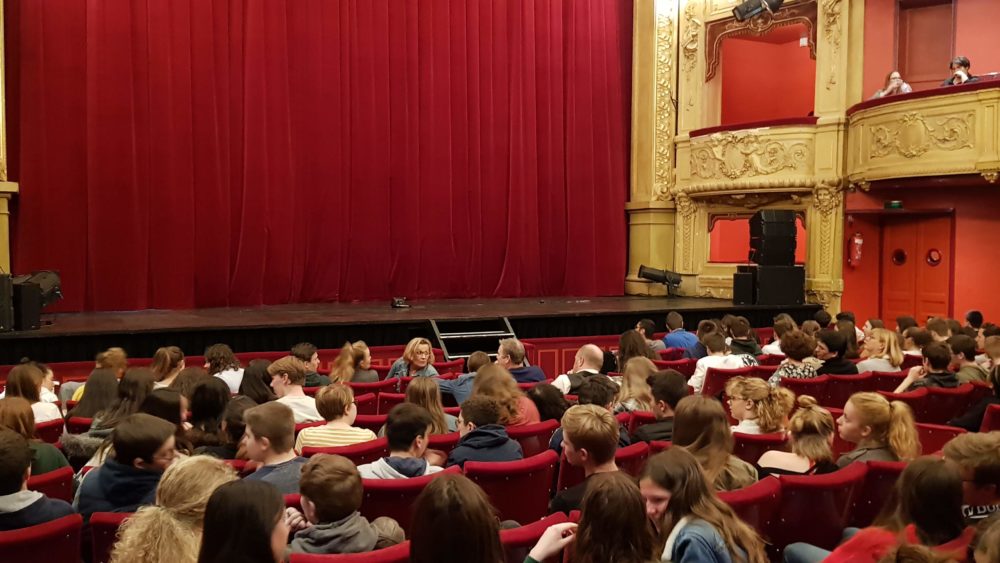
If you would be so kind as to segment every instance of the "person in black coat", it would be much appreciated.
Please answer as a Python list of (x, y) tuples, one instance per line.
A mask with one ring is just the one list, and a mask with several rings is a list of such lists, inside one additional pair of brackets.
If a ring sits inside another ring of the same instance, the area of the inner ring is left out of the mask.
[(458, 421), (458, 428), (461, 438), (459, 442), (449, 455), (446, 466), (458, 465), (462, 468), (467, 461), (497, 462), (502, 461), (514, 461), (523, 459), (522, 448), (518, 442), (509, 438), (505, 427), (500, 424), (501, 407), (495, 400), (481, 396), (473, 396), (462, 403)]
[(825, 329), (817, 333), (817, 345), (814, 353), (815, 357), (823, 361), (823, 365), (817, 369), (817, 374), (822, 375), (826, 374), (839, 375), (858, 375), (857, 364), (844, 358), (847, 349), (848, 343), (844, 334), (836, 330)]

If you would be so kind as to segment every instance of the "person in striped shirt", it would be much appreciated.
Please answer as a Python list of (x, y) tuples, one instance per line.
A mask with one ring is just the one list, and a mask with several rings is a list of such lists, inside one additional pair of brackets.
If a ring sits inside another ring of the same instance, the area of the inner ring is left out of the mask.
[(295, 444), (295, 449), (301, 453), (303, 447), (335, 447), (351, 445), (376, 439), (375, 433), (368, 429), (352, 427), (358, 412), (353, 392), (349, 386), (342, 384), (332, 384), (320, 389), (316, 395), (316, 406), (319, 413), (327, 422), (325, 426), (306, 428), (300, 431)]

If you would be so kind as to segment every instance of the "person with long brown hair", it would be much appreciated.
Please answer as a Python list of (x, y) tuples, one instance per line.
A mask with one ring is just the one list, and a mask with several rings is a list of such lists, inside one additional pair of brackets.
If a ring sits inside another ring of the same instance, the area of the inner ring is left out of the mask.
[(425, 486), (413, 505), (413, 518), (409, 533), (411, 543), (409, 559), (413, 563), (463, 563), (467, 562), (486, 563), (503, 563), (505, 559), (499, 536), (499, 522), (492, 506), (484, 491), (465, 476), (445, 474), (434, 479)]
[(614, 413), (641, 411), (650, 411), (654, 402), (650, 387), (646, 381), (648, 377), (657, 372), (657, 368), (650, 359), (643, 357), (636, 357), (629, 360), (625, 365), (622, 375), (620, 387), (615, 402)]
[[(98, 354), (95, 360), (95, 369), (107, 369), (112, 370), (117, 379), (121, 379), (124, 375), (128, 367), (128, 361), (126, 352), (122, 348), (116, 347), (112, 347)], [(66, 382), (60, 390), (60, 395), (65, 399), (68, 395), (72, 401), (80, 402), (85, 394), (86, 384), (79, 385), (77, 382)], [(80, 386), (74, 388), (75, 384)]]
[(13, 367), (7, 377), (5, 392), (5, 397), (20, 397), (28, 401), (33, 412), (35, 421), (40, 423), (62, 419), (62, 414), (58, 406), (53, 403), (48, 403), (41, 401), (41, 391), (44, 378), (44, 372), (33, 364), (25, 363)]
[(634, 330), (629, 330), (621, 334), (619, 341), (619, 345), (616, 355), (617, 371), (623, 372), (628, 361), (635, 357), (646, 358), (652, 360), (658, 357), (648, 346), (645, 339), (641, 334)]
[(154, 388), (160, 388), (169, 387), (173, 382), (181, 371), (185, 368), (184, 354), (180, 348), (175, 346), (159, 347), (154, 354), (150, 368), (155, 378)]
[(675, 446), (648, 459), (639, 479), (639, 487), (645, 504), (646, 514), (658, 534), (658, 551), (662, 553), (662, 560), (678, 562), (767, 563), (763, 539), (737, 516), (730, 507), (718, 499), (712, 489), (711, 481), (706, 479), (700, 462), (685, 448)]
[(61, 451), (54, 446), (37, 439), (35, 435), (35, 424), (33, 411), (28, 401), (20, 397), (8, 397), (0, 400), (0, 427), (6, 427), (16, 432), (25, 438), (32, 452), (31, 475), (37, 475), (69, 466), (69, 463)]
[(808, 475), (829, 473), (837, 470), (832, 449), (832, 444), (837, 426), (830, 412), (819, 406), (815, 398), (807, 395), (801, 395), (797, 398), (798, 408), (788, 424), (788, 433), (792, 451), (788, 452), (776, 450), (767, 451), (760, 458), (757, 464), (759, 477), (782, 474), (793, 475)]
[(429, 378), (417, 378), (412, 381), (406, 391), (406, 401), (424, 407), (431, 415), (433, 422), (431, 429), (431, 434), (445, 434), (457, 431), (457, 418), (444, 412), (440, 390), (436, 382)]
[(119, 381), (114, 371), (107, 368), (95, 368), (89, 376), (86, 383), (88, 390), (81, 399), (67, 414), (67, 418), (73, 417), (92, 418), (98, 413), (109, 408), (116, 401)]
[(507, 370), (496, 364), (489, 364), (479, 369), (474, 379), (472, 396), (480, 395), (492, 398), (501, 405), (501, 424), (508, 426), (516, 426), (540, 422), (540, 416), (537, 408), (532, 400), (525, 396), (518, 387), (513, 377)]
[(920, 454), (921, 448), (912, 411), (909, 406), (900, 401), (889, 401), (879, 393), (863, 392), (852, 395), (845, 405), (843, 415), (837, 420), (839, 436), (844, 440), (856, 444), (856, 448), (840, 457), (837, 461), (838, 467), (843, 467), (854, 461), (888, 461), (911, 460)]
[(89, 433), (92, 437), (107, 437), (119, 422), (138, 411), (141, 404), (152, 390), (154, 381), (151, 371), (146, 368), (131, 368), (124, 375), (118, 385), (116, 401), (106, 410), (96, 414), (92, 423)]
[(673, 437), (673, 445), (684, 447), (695, 456), (704, 470), (706, 479), (711, 483), (716, 491), (726, 491), (738, 489), (749, 485), (757, 481), (757, 471), (753, 466), (732, 455), (734, 442), (727, 416), (721, 404), (715, 399), (697, 395), (686, 397), (680, 400), (675, 411)]
[(371, 368), (371, 355), (368, 345), (363, 341), (357, 341), (353, 343), (348, 342), (344, 344), (339, 355), (335, 360), (330, 375), (330, 383), (370, 383), (378, 381), (378, 373)]

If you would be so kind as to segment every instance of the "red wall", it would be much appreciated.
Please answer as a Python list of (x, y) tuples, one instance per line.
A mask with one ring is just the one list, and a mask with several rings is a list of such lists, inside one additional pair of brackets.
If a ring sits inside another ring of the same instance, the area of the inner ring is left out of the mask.
[(794, 117), (803, 117), (813, 111), (815, 91), (815, 61), (810, 57), (808, 48), (799, 46), (798, 40), (777, 44), (745, 39), (727, 39), (722, 42), (721, 65), (722, 92), (721, 125)]
[(863, 99), (867, 99), (884, 86), (885, 78), (896, 66), (896, 57), (895, 50), (896, 42), (895, 23), (897, 2), (893, 1), (881, 0), (865, 0), (864, 29)]
[[(850, 193), (847, 199), (847, 217), (851, 216), (850, 209), (881, 209), (885, 200), (902, 200), (906, 209), (934, 209), (955, 208), (955, 227), (954, 286), (952, 300), (952, 315), (961, 317), (968, 309), (980, 309), (991, 323), (1000, 321), (1000, 296), (997, 292), (997, 266), (1000, 262), (1000, 245), (996, 244), (996, 209), (1000, 208), (1000, 192), (994, 185), (945, 189), (874, 190), (870, 194)], [(842, 304), (842, 309), (854, 311), (858, 318), (876, 317), (879, 312), (879, 284), (880, 243), (876, 218), (855, 215), (854, 224), (846, 223), (844, 232), (847, 239), (856, 231), (862, 231), (865, 239), (862, 263), (857, 269), (844, 264), (845, 289)]]
[[(710, 233), (710, 262), (731, 263), (744, 263), (748, 262), (749, 242), (749, 219), (744, 218), (740, 219), (729, 219), (716, 221)], [(797, 243), (795, 256), (796, 262), (801, 264), (805, 262), (807, 243), (806, 233), (801, 218), (797, 218), (796, 222), (797, 232)]]

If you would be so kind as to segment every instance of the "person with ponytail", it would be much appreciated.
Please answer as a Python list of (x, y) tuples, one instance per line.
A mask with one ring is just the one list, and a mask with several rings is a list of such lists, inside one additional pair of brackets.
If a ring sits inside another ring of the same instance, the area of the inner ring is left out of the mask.
[(921, 446), (918, 437), (913, 414), (909, 406), (900, 401), (889, 401), (881, 394), (870, 392), (863, 392), (852, 395), (845, 405), (844, 414), (837, 420), (839, 436), (844, 440), (856, 444), (856, 448), (850, 452), (843, 455), (837, 460), (837, 467), (843, 467), (855, 461), (906, 461), (914, 459), (920, 454)]
[[(121, 379), (124, 375), (128, 367), (127, 353), (121, 348), (117, 347), (112, 347), (98, 354), (95, 361), (95, 369), (107, 369), (112, 370), (117, 379)], [(69, 395), (71, 400), (77, 402), (81, 401), (85, 393), (86, 383), (74, 388), (75, 382), (68, 382), (61, 386), (60, 392), (60, 396), (64, 398)]]
[(746, 434), (769, 434), (783, 431), (789, 414), (795, 402), (795, 395), (789, 389), (772, 387), (761, 378), (737, 376), (729, 380), (726, 385), (726, 391), (731, 411), (731, 416), (740, 423), (731, 427), (731, 431)]
[(650, 458), (639, 476), (639, 488), (645, 504), (646, 514), (658, 535), (657, 552), (662, 553), (661, 560), (679, 563), (732, 563), (764, 563), (768, 561), (761, 537), (714, 494), (711, 482), (706, 479), (700, 463), (687, 449), (675, 446)]
[(181, 349), (175, 346), (158, 348), (154, 354), (150, 368), (155, 378), (154, 389), (169, 387), (173, 382), (177, 376), (185, 367), (184, 355)]
[(345, 343), (335, 361), (330, 374), (331, 383), (370, 383), (379, 381), (378, 373), (371, 368), (371, 355), (368, 347), (364, 341), (359, 341), (352, 343)]
[(798, 408), (788, 424), (788, 431), (792, 452), (773, 450), (764, 453), (757, 463), (758, 473), (761, 478), (770, 475), (809, 475), (830, 473), (839, 469), (835, 463), (832, 447), (836, 425), (830, 412), (819, 406), (815, 398), (807, 395), (802, 395), (797, 398)]
[(121, 525), (118, 538), (111, 555), (110, 563), (197, 563), (201, 541), (202, 527), (209, 497), (220, 485), (237, 480), (237, 475), (231, 467), (216, 459), (206, 456), (195, 456), (177, 462), (166, 470), (157, 487), (155, 504), (143, 507)]
[(727, 491), (739, 489), (757, 482), (757, 472), (755, 468), (732, 454), (734, 442), (727, 416), (720, 402), (713, 398), (695, 395), (685, 397), (678, 402), (675, 411), (672, 443), (675, 447), (681, 446), (694, 455), (703, 469), (706, 479), (716, 491)]

